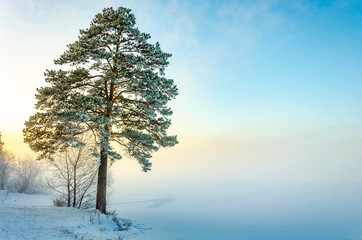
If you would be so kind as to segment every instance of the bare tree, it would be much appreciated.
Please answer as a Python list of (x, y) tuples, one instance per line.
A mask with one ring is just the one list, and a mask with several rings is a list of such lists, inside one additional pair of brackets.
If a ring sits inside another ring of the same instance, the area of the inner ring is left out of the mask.
[(3, 150), (3, 146), (4, 144), (2, 141), (1, 137), (2, 135), (0, 131), (0, 190), (3, 190), (7, 188), (8, 183), (10, 175), (11, 170), (11, 166), (10, 162), (13, 158), (13, 156), (9, 153)]
[(8, 182), (10, 174), (10, 171), (11, 169), (9, 160), (3, 152), (0, 152), (0, 190), (2, 190), (6, 189)]
[(51, 188), (56, 194), (57, 202), (61, 201), (68, 207), (86, 208), (94, 205), (95, 200), (96, 180), (98, 166), (98, 162), (86, 145), (76, 148), (69, 147), (57, 154), (53, 161), (49, 161), (50, 169), (49, 176), (47, 180), (47, 186)]
[(3, 146), (4, 144), (2, 141), (2, 134), (0, 131), (0, 152), (4, 151), (3, 150)]
[(41, 163), (30, 157), (27, 157), (23, 159), (19, 159), (14, 162), (14, 166), (11, 174), (12, 176), (10, 186), (10, 190), (19, 192), (20, 193), (26, 193), (30, 194), (34, 193), (38, 193), (42, 191), (41, 176), (42, 168)]
[(16, 191), (22, 193), (36, 193), (41, 192), (41, 188), (42, 186), (40, 172), (41, 174), (41, 164), (30, 157), (28, 157), (14, 161), (15, 158), (14, 155), (4, 150), (3, 148), (4, 142), (3, 144), (1, 137), (2, 135), (0, 131), (0, 190), (6, 189), (12, 191)]

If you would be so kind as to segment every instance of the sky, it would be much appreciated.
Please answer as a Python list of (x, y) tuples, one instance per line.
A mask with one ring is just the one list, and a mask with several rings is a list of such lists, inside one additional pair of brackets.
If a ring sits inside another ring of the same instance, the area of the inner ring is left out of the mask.
[(180, 142), (176, 147), (160, 151), (152, 157), (153, 170), (145, 175), (135, 161), (123, 159), (114, 166), (127, 181), (139, 181), (160, 182), (170, 179), (187, 182), (271, 182), (286, 183), (295, 182), (362, 183), (362, 152), (361, 148), (362, 138), (362, 43), (362, 1), (288, 1), (266, 0), (247, 1), (227, 0), (223, 1), (209, 0), (194, 1), (186, 0), (127, 0), (123, 1), (103, 0), (58, 1), (40, 0), (0, 0), (0, 82), (0, 129), (7, 150), (19, 156), (33, 155), (22, 141), (22, 130), (24, 123), (34, 112), (36, 88), (45, 85), (43, 74), (45, 70), (54, 68), (53, 60), (58, 58), (66, 49), (66, 45), (76, 40), (80, 29), (87, 28), (93, 17), (105, 7), (125, 6), (133, 10), (139, 30), (152, 34), (151, 42), (160, 42), (162, 50), (173, 54), (165, 75), (174, 79), (179, 89), (179, 96), (171, 104), (173, 111), (171, 134), (177, 134)]

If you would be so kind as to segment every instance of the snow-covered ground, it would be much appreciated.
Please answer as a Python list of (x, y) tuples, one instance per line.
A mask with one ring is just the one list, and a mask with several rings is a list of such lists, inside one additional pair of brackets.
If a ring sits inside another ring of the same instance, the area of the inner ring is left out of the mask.
[(120, 217), (131, 219), (132, 225), (129, 231), (113, 231), (117, 228), (112, 220), (101, 215), (100, 224), (96, 215), (93, 210), (79, 210), (71, 208), (58, 208), (53, 206), (48, 196), (40, 195), (28, 195), (0, 192), (0, 239), (82, 239), (100, 239), (151, 240), (330, 240), (362, 240), (362, 186), (358, 184), (345, 185), (331, 184), (290, 184), (289, 186), (273, 184), (246, 184), (241, 185), (220, 183), (208, 185), (204, 184), (199, 185), (195, 184), (176, 187), (171, 190), (159, 185), (157, 189), (147, 188), (141, 189), (135, 185), (125, 186), (114, 190), (108, 209), (117, 211)]
[(306, 183), (302, 184), (292, 183), (288, 185), (267, 183), (226, 183), (200, 184), (194, 183), (187, 186), (187, 184), (175, 185), (173, 189), (162, 189), (162, 184), (157, 184), (157, 189), (151, 188), (142, 190), (134, 185), (129, 187), (124, 186), (120, 195), (116, 190), (112, 196), (113, 202), (109, 207), (117, 210), (120, 215), (134, 220), (145, 228), (150, 230), (138, 236), (139, 240), (244, 240), (353, 240), (362, 240), (362, 186), (358, 184), (347, 185)]
[[(61, 208), (52, 206), (51, 197), (44, 195), (31, 195), (15, 193), (6, 193), (6, 191), (0, 191), (0, 240), (41, 240), (45, 239), (49, 240), (62, 239), (92, 239), (96, 240), (111, 239), (109, 240), (127, 239), (131, 236), (136, 236), (143, 233), (142, 228), (135, 225), (131, 226), (129, 230), (125, 231), (117, 231), (117, 225), (111, 218), (98, 213), (93, 210), (80, 210), (73, 208)], [(122, 220), (125, 224), (129, 223), (132, 225), (132, 221)]]

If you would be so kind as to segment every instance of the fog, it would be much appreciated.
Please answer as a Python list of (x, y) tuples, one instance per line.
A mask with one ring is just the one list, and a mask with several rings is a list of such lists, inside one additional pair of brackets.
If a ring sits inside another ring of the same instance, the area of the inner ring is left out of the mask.
[(112, 165), (114, 182), (112, 189), (110, 209), (116, 209), (122, 217), (133, 219), (145, 228), (145, 238), (150, 237), (157, 239), (286, 239), (362, 239), (362, 182), (361, 176), (362, 168), (360, 147), (361, 139), (350, 137), (345, 133), (330, 133), (312, 134), (303, 137), (291, 136), (275, 136), (262, 139), (257, 139), (247, 142), (230, 137), (219, 138), (221, 144), (215, 144), (217, 139), (195, 137), (186, 140), (173, 150), (155, 155), (153, 170), (148, 173), (142, 173), (135, 162), (125, 159)]
[(148, 184), (135, 183), (125, 184), (121, 188), (114, 190), (109, 208), (116, 209), (122, 217), (131, 218), (146, 228), (152, 228), (148, 236), (156, 236), (160, 239), (311, 239), (360, 239), (362, 224), (362, 184), (314, 183), (257, 183), (253, 182), (243, 183), (220, 183), (210, 182), (201, 184), (183, 183), (171, 183), (166, 184), (158, 183), (153, 188)]

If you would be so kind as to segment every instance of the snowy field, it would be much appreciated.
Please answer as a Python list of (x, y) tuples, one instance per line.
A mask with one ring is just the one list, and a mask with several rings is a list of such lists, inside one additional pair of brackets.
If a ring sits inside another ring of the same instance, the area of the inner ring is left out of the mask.
[[(345, 240), (362, 240), (362, 186), (352, 184), (349, 188), (345, 185), (329, 184), (292, 184), (288, 186), (268, 183), (250, 184), (215, 184), (203, 185), (192, 184), (187, 187), (183, 186), (173, 190), (154, 190), (144, 191), (143, 195), (129, 189), (123, 192), (123, 198), (128, 198), (127, 201), (114, 202), (110, 207), (116, 209), (121, 215), (133, 219), (147, 229), (144, 235), (140, 235), (138, 239), (156, 239), (165, 240), (170, 239), (195, 240), (199, 239), (212, 240)], [(115, 192), (113, 198), (122, 198)]]
[(6, 193), (6, 191), (0, 191), (0, 239), (3, 240), (41, 240), (45, 239), (49, 240), (64, 239), (81, 239), (85, 240), (96, 239), (117, 239), (127, 239), (127, 235), (133, 235), (142, 234), (142, 229), (126, 219), (124, 223), (130, 222), (133, 226), (130, 230), (126, 232), (115, 231), (117, 228), (116, 224), (111, 219), (92, 210), (80, 210), (73, 208), (61, 208), (53, 206), (50, 197), (45, 195), (31, 195), (15, 193)]
[(288, 186), (282, 185), (248, 184), (236, 186), (232, 184), (215, 184), (201, 187), (194, 185), (167, 191), (163, 188), (146, 190), (141, 193), (130, 187), (120, 191), (114, 190), (108, 210), (117, 210), (119, 216), (124, 218), (131, 219), (132, 225), (129, 231), (123, 232), (114, 231), (116, 227), (113, 221), (103, 216), (99, 224), (94, 211), (52, 207), (48, 196), (40, 195), (26, 195), (1, 192), (0, 215), (0, 239), (73, 239), (83, 237), (83, 239), (172, 240), (203, 240), (336, 240), (362, 240), (362, 185), (341, 186), (328, 184), (292, 184)]

